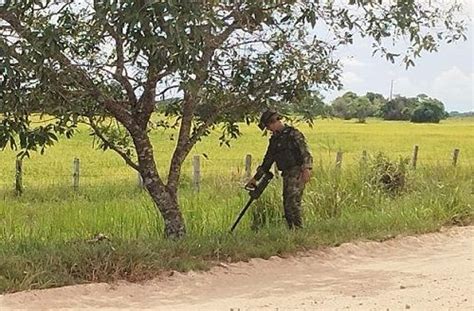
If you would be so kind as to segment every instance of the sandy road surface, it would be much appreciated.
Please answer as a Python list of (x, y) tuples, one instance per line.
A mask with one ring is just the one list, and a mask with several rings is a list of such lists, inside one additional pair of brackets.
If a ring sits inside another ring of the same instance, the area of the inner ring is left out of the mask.
[(447, 229), (441, 232), (414, 237), (402, 237), (381, 243), (373, 242), (344, 243), (341, 247), (308, 252), (284, 259), (273, 257), (269, 260), (256, 259), (249, 262), (224, 265), (214, 268), (210, 272), (200, 273), (193, 272), (185, 274), (177, 273), (170, 277), (166, 277), (141, 284), (121, 282), (114, 284), (91, 284), (39, 291), (23, 292), (0, 297), (0, 310), (21, 309), (39, 310), (60, 309), (103, 309), (198, 310), (391, 310), (474, 310), (474, 227)]

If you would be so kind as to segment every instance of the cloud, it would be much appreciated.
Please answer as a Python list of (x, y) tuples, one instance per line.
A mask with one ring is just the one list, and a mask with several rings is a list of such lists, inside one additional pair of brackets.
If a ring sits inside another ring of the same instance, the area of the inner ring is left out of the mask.
[(348, 56), (341, 59), (341, 62), (344, 67), (362, 67), (367, 66), (367, 64), (351, 56)]
[(342, 74), (342, 82), (344, 86), (344, 88), (351, 88), (353, 84), (358, 84), (364, 82), (364, 79), (363, 79), (358, 75), (356, 73), (349, 71), (347, 71)]
[(419, 79), (418, 76), (407, 76), (405, 75), (397, 77), (394, 81), (394, 94), (399, 94), (403, 96), (415, 96), (422, 93), (440, 100), (445, 104), (448, 110), (453, 110), (470, 111), (474, 110), (474, 99), (473, 95), (474, 79), (474, 72), (467, 73), (456, 66), (451, 66), (449, 69), (439, 72), (436, 76)]
[(403, 96), (415, 96), (422, 93), (425, 93), (429, 94), (431, 89), (429, 80), (415, 79), (417, 78), (413, 76), (402, 76), (394, 79), (394, 85), (393, 94), (399, 94)]
[(472, 0), (464, 0), (462, 1), (463, 9), (464, 13), (468, 15), (471, 19), (474, 18), (474, 6)]
[(473, 96), (474, 72), (468, 73), (464, 72), (456, 66), (454, 66), (449, 69), (441, 72), (438, 76), (434, 78), (432, 85), (432, 91), (434, 96), (451, 102), (460, 101), (471, 102), (471, 110), (474, 109)]

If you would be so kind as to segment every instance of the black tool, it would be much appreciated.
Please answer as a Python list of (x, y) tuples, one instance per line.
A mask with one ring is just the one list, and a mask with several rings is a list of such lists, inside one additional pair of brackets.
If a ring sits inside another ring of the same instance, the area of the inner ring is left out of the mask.
[(247, 210), (250, 206), (253, 201), (259, 198), (270, 182), (274, 176), (271, 172), (266, 172), (262, 177), (255, 187), (247, 187), (246, 185), (245, 189), (248, 190), (250, 198), (246, 205), (245, 206), (241, 211), (232, 227), (231, 228), (231, 232), (233, 232), (236, 227)]

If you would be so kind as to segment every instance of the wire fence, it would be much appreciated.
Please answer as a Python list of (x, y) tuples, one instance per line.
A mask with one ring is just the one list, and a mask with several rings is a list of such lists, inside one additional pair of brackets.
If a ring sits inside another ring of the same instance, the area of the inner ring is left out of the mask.
[[(73, 158), (69, 166), (59, 162), (39, 166), (32, 162), (25, 163), (19, 159), (12, 163), (11, 169), (0, 172), (0, 189), (7, 191), (13, 190), (18, 196), (29, 189), (41, 187), (48, 187), (71, 188), (75, 190), (91, 188), (108, 188), (114, 185), (122, 185), (126, 187), (132, 185), (139, 188), (143, 188), (143, 183), (140, 175), (128, 166), (117, 167), (116, 162), (108, 165), (97, 165), (97, 163), (82, 163), (80, 158)], [(194, 191), (200, 191), (203, 180), (217, 178), (221, 181), (234, 182), (242, 182), (250, 178), (257, 167), (263, 161), (261, 157), (254, 158), (250, 153), (241, 158), (227, 158), (211, 159), (202, 155), (195, 155), (186, 160), (182, 168), (181, 181), (185, 186), (192, 187)], [(346, 163), (352, 164), (356, 163), (365, 164), (373, 154), (364, 150), (359, 153), (338, 151), (315, 155), (314, 165), (332, 167), (339, 170), (343, 170)], [(446, 152), (446, 156), (434, 158), (424, 157), (419, 145), (414, 145), (411, 155), (404, 155), (410, 158), (410, 166), (414, 169), (421, 165), (426, 166), (435, 164), (444, 166), (449, 165), (456, 167), (460, 161), (460, 149), (456, 148)], [(168, 175), (166, 170), (158, 170), (162, 177)], [(273, 170), (276, 176), (280, 176), (274, 164)]]

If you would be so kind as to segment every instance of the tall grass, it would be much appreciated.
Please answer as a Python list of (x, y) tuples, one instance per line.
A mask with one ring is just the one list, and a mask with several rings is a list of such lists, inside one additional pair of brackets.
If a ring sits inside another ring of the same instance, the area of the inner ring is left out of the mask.
[[(418, 166), (437, 165), (451, 165), (453, 148), (460, 148), (460, 165), (472, 165), (474, 161), (474, 117), (464, 119), (449, 119), (439, 124), (412, 124), (407, 122), (371, 120), (366, 124), (358, 124), (353, 121), (333, 120), (318, 120), (313, 128), (303, 124), (296, 124), (306, 136), (316, 162), (326, 165), (333, 165), (336, 151), (344, 151), (343, 167), (358, 164), (363, 150), (373, 154), (380, 152), (393, 156), (410, 156), (414, 145), (420, 145), (419, 160)], [(30, 189), (37, 189), (72, 185), (72, 163), (75, 156), (81, 159), (81, 187), (109, 187), (110, 183), (122, 184), (126, 182), (135, 182), (137, 178), (135, 172), (126, 165), (121, 158), (112, 151), (103, 152), (92, 148), (92, 140), (87, 129), (81, 127), (73, 140), (63, 140), (47, 151), (45, 155), (33, 154), (31, 159), (24, 160), (24, 185)], [(193, 149), (192, 154), (205, 154), (201, 161), (203, 178), (220, 175), (228, 179), (241, 174), (243, 167), (245, 154), (253, 154), (255, 166), (261, 160), (267, 145), (267, 137), (263, 137), (255, 125), (248, 126), (243, 124), (241, 128), (244, 135), (233, 142), (231, 148), (219, 147), (218, 132), (205, 138)], [(168, 172), (168, 165), (176, 142), (168, 138), (176, 132), (169, 130), (152, 132), (151, 139), (153, 143), (157, 165), (162, 177)], [(13, 188), (15, 172), (15, 152), (7, 150), (0, 152), (0, 189), (4, 192)], [(192, 171), (192, 156), (183, 165), (184, 184), (189, 184)]]
[[(261, 199), (254, 204), (233, 235), (227, 231), (248, 198), (241, 186), (243, 160), (245, 153), (262, 154), (267, 142), (255, 131), (246, 133), (233, 149), (215, 148), (216, 142), (207, 139), (194, 151), (207, 153), (210, 159), (204, 162), (201, 193), (193, 192), (189, 178), (189, 167), (185, 167), (184, 178), (180, 191), (180, 201), (189, 234), (182, 241), (167, 241), (162, 236), (163, 224), (147, 194), (136, 186), (136, 176), (114, 154), (91, 151), (89, 137), (82, 131), (74, 140), (62, 142), (43, 157), (35, 156), (25, 162), (25, 191), (23, 196), (15, 197), (10, 184), (13, 153), (0, 153), (1, 174), (4, 184), (0, 199), (0, 293), (95, 281), (108, 281), (117, 279), (142, 280), (170, 270), (206, 269), (217, 261), (232, 261), (289, 254), (297, 250), (337, 244), (356, 239), (385, 239), (394, 235), (432, 231), (444, 225), (462, 225), (472, 223), (474, 200), (474, 169), (472, 165), (474, 143), (472, 121), (452, 122), (432, 128), (422, 126), (412, 132), (405, 130), (406, 124), (374, 122), (364, 125), (335, 121), (322, 121), (315, 130), (303, 129), (315, 154), (314, 175), (304, 194), (304, 230), (289, 231), (286, 227), (281, 208), (281, 179), (274, 180)], [(393, 194), (374, 183), (370, 166), (359, 166), (359, 153), (364, 149), (372, 153), (383, 151), (394, 159), (400, 155), (409, 156), (413, 142), (421, 145), (420, 164), (416, 171), (408, 170), (404, 189)], [(82, 159), (81, 185), (77, 193), (71, 188), (70, 172), (74, 155)], [(334, 169), (332, 153), (340, 147), (347, 152), (342, 170)], [(461, 148), (460, 166), (454, 169), (449, 162), (450, 148)], [(338, 143), (322, 149), (323, 136), (337, 138)], [(165, 161), (170, 149), (157, 154), (159, 165)], [(167, 132), (154, 137), (157, 151), (161, 144)], [(406, 136), (400, 140), (394, 133), (394, 126), (400, 130), (396, 134)], [(439, 133), (439, 138), (429, 136), (430, 132)], [(99, 234), (106, 236), (103, 240), (93, 238)], [(429, 157), (446, 160), (427, 161)], [(367, 137), (369, 132), (376, 136)]]

